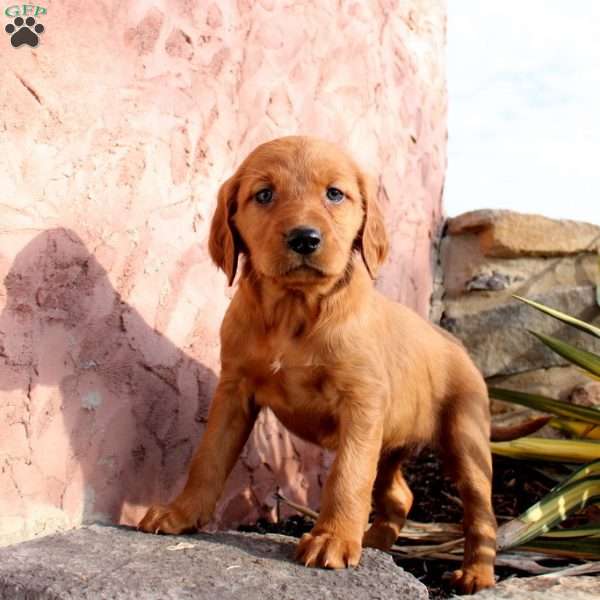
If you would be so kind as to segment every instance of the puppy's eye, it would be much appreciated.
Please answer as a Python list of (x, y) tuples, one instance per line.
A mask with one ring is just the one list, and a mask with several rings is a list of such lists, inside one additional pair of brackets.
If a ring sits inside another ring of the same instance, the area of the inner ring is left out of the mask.
[(326, 192), (328, 200), (333, 203), (339, 203), (343, 201), (344, 197), (344, 193), (340, 190), (333, 187), (329, 187)]
[(273, 191), (269, 188), (264, 188), (256, 193), (254, 197), (256, 201), (260, 204), (268, 204), (272, 202), (273, 196)]

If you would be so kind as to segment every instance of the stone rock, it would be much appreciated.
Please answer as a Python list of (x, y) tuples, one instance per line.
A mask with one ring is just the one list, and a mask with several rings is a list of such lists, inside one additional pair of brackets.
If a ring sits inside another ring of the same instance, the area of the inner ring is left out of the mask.
[[(536, 576), (538, 577), (508, 578), (498, 583), (495, 588), (487, 589), (470, 597), (474, 600), (597, 600), (600, 596), (600, 577), (583, 576), (563, 577), (552, 577)], [(454, 596), (455, 600), (464, 597)]]
[(92, 526), (0, 549), (0, 599), (13, 600), (35, 599), (40, 600), (95, 600), (99, 598), (149, 600), (177, 599), (212, 600), (296, 600), (301, 598), (373, 600), (395, 598), (406, 600), (424, 600), (428, 598), (427, 588), (414, 577), (395, 565), (390, 555), (371, 549), (365, 549), (359, 568), (336, 571), (308, 569), (292, 561), (296, 540), (285, 536), (249, 534), (234, 532), (180, 536), (155, 536), (115, 527)]
[(512, 293), (527, 297), (562, 287), (575, 287), (585, 285), (597, 285), (600, 281), (600, 260), (596, 254), (586, 253), (565, 256), (541, 257), (500, 258), (486, 256), (481, 250), (478, 236), (472, 234), (456, 235), (442, 238), (440, 259), (442, 264), (444, 293), (446, 299), (452, 299), (468, 294), (469, 301), (482, 307), (508, 299)]
[(575, 386), (569, 397), (569, 401), (577, 405), (596, 408), (600, 408), (600, 382), (593, 381)]
[(477, 235), (481, 251), (486, 256), (508, 258), (522, 256), (541, 256), (546, 257), (568, 255), (586, 252), (598, 252), (600, 248), (600, 227), (592, 224), (566, 220), (556, 220), (538, 215), (524, 214), (506, 210), (479, 210), (466, 213), (448, 221), (447, 234), (453, 236), (469, 233)]
[[(480, 210), (461, 215), (448, 221), (445, 234), (440, 243), (440, 263), (443, 274), (442, 291), (436, 290), (436, 297), (442, 296), (441, 324), (462, 340), (491, 385), (538, 393), (566, 400), (574, 386), (586, 381), (576, 369), (562, 366), (569, 364), (528, 333), (528, 329), (553, 335), (586, 349), (599, 351), (600, 342), (565, 325), (513, 299), (513, 294), (535, 299), (545, 304), (586, 320), (599, 322), (600, 312), (597, 287), (600, 283), (600, 227), (585, 223), (555, 220), (544, 217), (501, 210)], [(516, 412), (523, 413), (523, 409), (492, 401), (493, 413)]]
[[(528, 392), (567, 401), (576, 387), (586, 384), (589, 380), (578, 367), (569, 365), (544, 368), (508, 375), (502, 375), (488, 378), (487, 382), (490, 386)], [(492, 403), (492, 410), (495, 415), (511, 411), (522, 407), (495, 400)]]
[[(35, 18), (46, 28), (37, 47), (12, 48), (4, 32), (1, 54), (8, 68), (0, 69), (0, 363), (0, 545), (86, 521), (136, 523), (150, 503), (167, 501), (181, 488), (190, 458), (202, 434), (219, 367), (219, 327), (232, 292), (207, 255), (207, 236), (218, 188), (250, 150), (273, 137), (302, 133), (324, 137), (345, 147), (378, 181), (392, 249), (378, 284), (385, 293), (426, 314), (431, 290), (431, 246), (441, 224), (441, 195), (446, 162), (445, 2), (412, 0), (396, 3), (360, 2), (332, 3), (217, 0), (205, 2), (186, 0), (91, 2), (63, 0), (45, 3), (48, 12)], [(295, 501), (317, 508), (329, 456), (322, 451), (289, 435), (271, 414), (264, 413), (256, 427), (217, 507), (215, 524), (228, 525), (274, 514), (273, 492), (279, 487)]]
[[(560, 322), (516, 300), (492, 306), (477, 312), (468, 299), (446, 301), (441, 325), (462, 340), (477, 365), (486, 377), (509, 374), (567, 364), (567, 362), (542, 344), (528, 330), (549, 334), (593, 352), (600, 352), (600, 341)], [(590, 286), (582, 286), (574, 288), (560, 289), (532, 297), (532, 299), (592, 323), (600, 324), (600, 309), (596, 302), (596, 289)]]

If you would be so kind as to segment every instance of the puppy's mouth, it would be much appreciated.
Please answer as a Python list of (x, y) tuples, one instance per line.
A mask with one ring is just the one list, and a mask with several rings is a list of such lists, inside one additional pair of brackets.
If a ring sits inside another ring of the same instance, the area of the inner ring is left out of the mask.
[(290, 267), (284, 271), (283, 276), (303, 275), (314, 276), (320, 278), (327, 276), (325, 272), (320, 268), (315, 266), (308, 263), (304, 263)]
[(282, 271), (281, 275), (285, 277), (296, 277), (294, 276), (321, 278), (327, 277), (328, 275), (322, 268), (316, 265), (308, 258), (303, 258), (300, 262), (286, 267)]

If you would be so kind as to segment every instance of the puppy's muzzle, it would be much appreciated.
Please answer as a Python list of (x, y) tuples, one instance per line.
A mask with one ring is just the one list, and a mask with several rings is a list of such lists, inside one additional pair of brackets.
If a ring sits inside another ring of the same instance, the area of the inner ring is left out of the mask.
[(318, 249), (321, 244), (322, 240), (321, 232), (317, 229), (306, 227), (299, 227), (291, 230), (287, 236), (287, 244), (290, 249), (301, 255), (308, 255), (313, 253)]

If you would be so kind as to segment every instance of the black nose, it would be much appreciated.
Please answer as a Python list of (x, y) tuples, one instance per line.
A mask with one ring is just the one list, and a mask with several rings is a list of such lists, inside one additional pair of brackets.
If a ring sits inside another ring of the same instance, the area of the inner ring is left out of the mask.
[(316, 229), (312, 228), (300, 227), (292, 230), (288, 233), (287, 240), (288, 247), (293, 250), (293, 251), (302, 255), (307, 255), (316, 251), (321, 242), (321, 233)]

